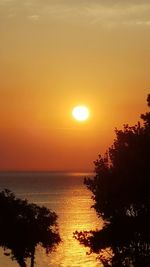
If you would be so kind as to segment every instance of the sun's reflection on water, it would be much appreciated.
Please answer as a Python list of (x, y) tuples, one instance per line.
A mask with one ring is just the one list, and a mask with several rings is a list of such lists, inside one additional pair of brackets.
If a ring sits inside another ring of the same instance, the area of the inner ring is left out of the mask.
[(96, 255), (86, 255), (87, 249), (79, 244), (79, 242), (73, 238), (73, 232), (78, 231), (95, 229), (101, 227), (102, 223), (97, 217), (93, 209), (90, 209), (92, 202), (87, 191), (85, 195), (85, 190), (73, 189), (75, 190), (66, 193), (68, 194), (63, 196), (63, 200), (60, 204), (59, 209), (59, 217), (60, 233), (62, 237), (63, 241), (59, 246), (56, 252), (49, 256), (49, 266), (62, 267), (94, 267), (101, 266), (100, 262), (96, 261)]

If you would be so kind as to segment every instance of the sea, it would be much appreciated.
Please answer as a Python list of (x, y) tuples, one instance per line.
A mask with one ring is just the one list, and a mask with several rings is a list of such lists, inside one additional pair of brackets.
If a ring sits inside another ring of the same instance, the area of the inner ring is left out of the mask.
[[(36, 250), (36, 262), (35, 267), (101, 267), (101, 265), (97, 258), (96, 254), (89, 254), (89, 249), (79, 244), (79, 242), (73, 238), (74, 231), (93, 230), (101, 228), (103, 222), (97, 216), (93, 208), (91, 208), (93, 202), (90, 192), (83, 183), (85, 177), (92, 177), (93, 173), (69, 173), (47, 172), (0, 172), (0, 191), (6, 188), (14, 192), (18, 198), (26, 199), (31, 203), (35, 203), (42, 206), (45, 206), (51, 210), (56, 212), (58, 216), (59, 231), (62, 241), (57, 247), (55, 251), (47, 255), (44, 250), (39, 246)], [(17, 267), (18, 265), (16, 261), (12, 261), (10, 257), (4, 255), (2, 247), (0, 250), (0, 267)]]

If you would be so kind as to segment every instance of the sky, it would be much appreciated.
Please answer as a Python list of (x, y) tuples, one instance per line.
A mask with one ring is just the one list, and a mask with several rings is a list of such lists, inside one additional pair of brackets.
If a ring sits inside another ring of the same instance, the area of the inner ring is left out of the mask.
[[(0, 170), (40, 170), (63, 171), (90, 171), (94, 169), (93, 161), (109, 147), (113, 140), (115, 127), (122, 128), (123, 123), (135, 124), (139, 119), (140, 114), (148, 110), (146, 103), (147, 94), (150, 93), (150, 77), (149, 73), (150, 55), (150, 0), (138, 0), (55, 0), (0, 0), (0, 153)], [(79, 123), (73, 119), (71, 114), (72, 108), (79, 104), (84, 104), (90, 108), (90, 119), (83, 123)]]

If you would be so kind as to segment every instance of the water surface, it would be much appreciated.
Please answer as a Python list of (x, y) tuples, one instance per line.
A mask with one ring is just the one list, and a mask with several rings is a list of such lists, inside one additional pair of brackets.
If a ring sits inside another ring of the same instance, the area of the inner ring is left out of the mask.
[[(54, 211), (58, 214), (59, 218), (58, 220), (60, 233), (63, 242), (58, 246), (56, 251), (47, 256), (46, 256), (44, 251), (40, 248), (37, 249), (36, 262), (36, 267), (97, 267), (102, 265), (96, 260), (96, 255), (86, 255), (87, 249), (80, 245), (73, 237), (73, 232), (77, 230), (89, 230), (101, 227), (101, 222), (97, 217), (93, 209), (91, 209), (92, 202), (90, 193), (83, 184), (83, 178), (93, 174), (73, 173), (42, 173), (0, 173), (0, 190), (7, 188), (13, 191), (18, 197), (24, 198), (39, 205), (43, 205)], [(0, 266), (13, 267), (18, 266), (16, 261), (13, 262), (0, 251)]]

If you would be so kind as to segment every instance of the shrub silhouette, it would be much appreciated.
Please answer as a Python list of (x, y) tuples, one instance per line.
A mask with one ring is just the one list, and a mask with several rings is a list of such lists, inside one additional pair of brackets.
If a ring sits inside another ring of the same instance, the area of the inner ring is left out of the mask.
[[(93, 206), (96, 211), (98, 216), (104, 218), (104, 227), (100, 230), (85, 232), (78, 232), (74, 233), (75, 238), (79, 240), (81, 244), (89, 247), (91, 252), (99, 253), (99, 258), (104, 266), (108, 266), (119, 267), (123, 266), (130, 267), (146, 267), (150, 266), (150, 182), (150, 112), (140, 116), (143, 120), (143, 124), (138, 123), (137, 125), (131, 127), (125, 124), (123, 130), (115, 130), (116, 138), (111, 146), (103, 157), (101, 155), (95, 162), (95, 174), (94, 178), (87, 178), (84, 182), (87, 187), (92, 193), (92, 197), (94, 202)], [(147, 96), (148, 106), (150, 106), (150, 95)]]
[(61, 241), (58, 231), (57, 224), (57, 217), (56, 213), (52, 212), (45, 207), (41, 207), (35, 204), (30, 204), (25, 200), (20, 199), (15, 197), (15, 195), (10, 191), (6, 189), (6, 190), (0, 192), (0, 244), (4, 249), (4, 254), (16, 260), (21, 267), (26, 267), (26, 262), (27, 258), (31, 258), (31, 267), (34, 267), (35, 255), (35, 250), (37, 245), (39, 244), (45, 249), (47, 253), (54, 249), (57, 244)]

